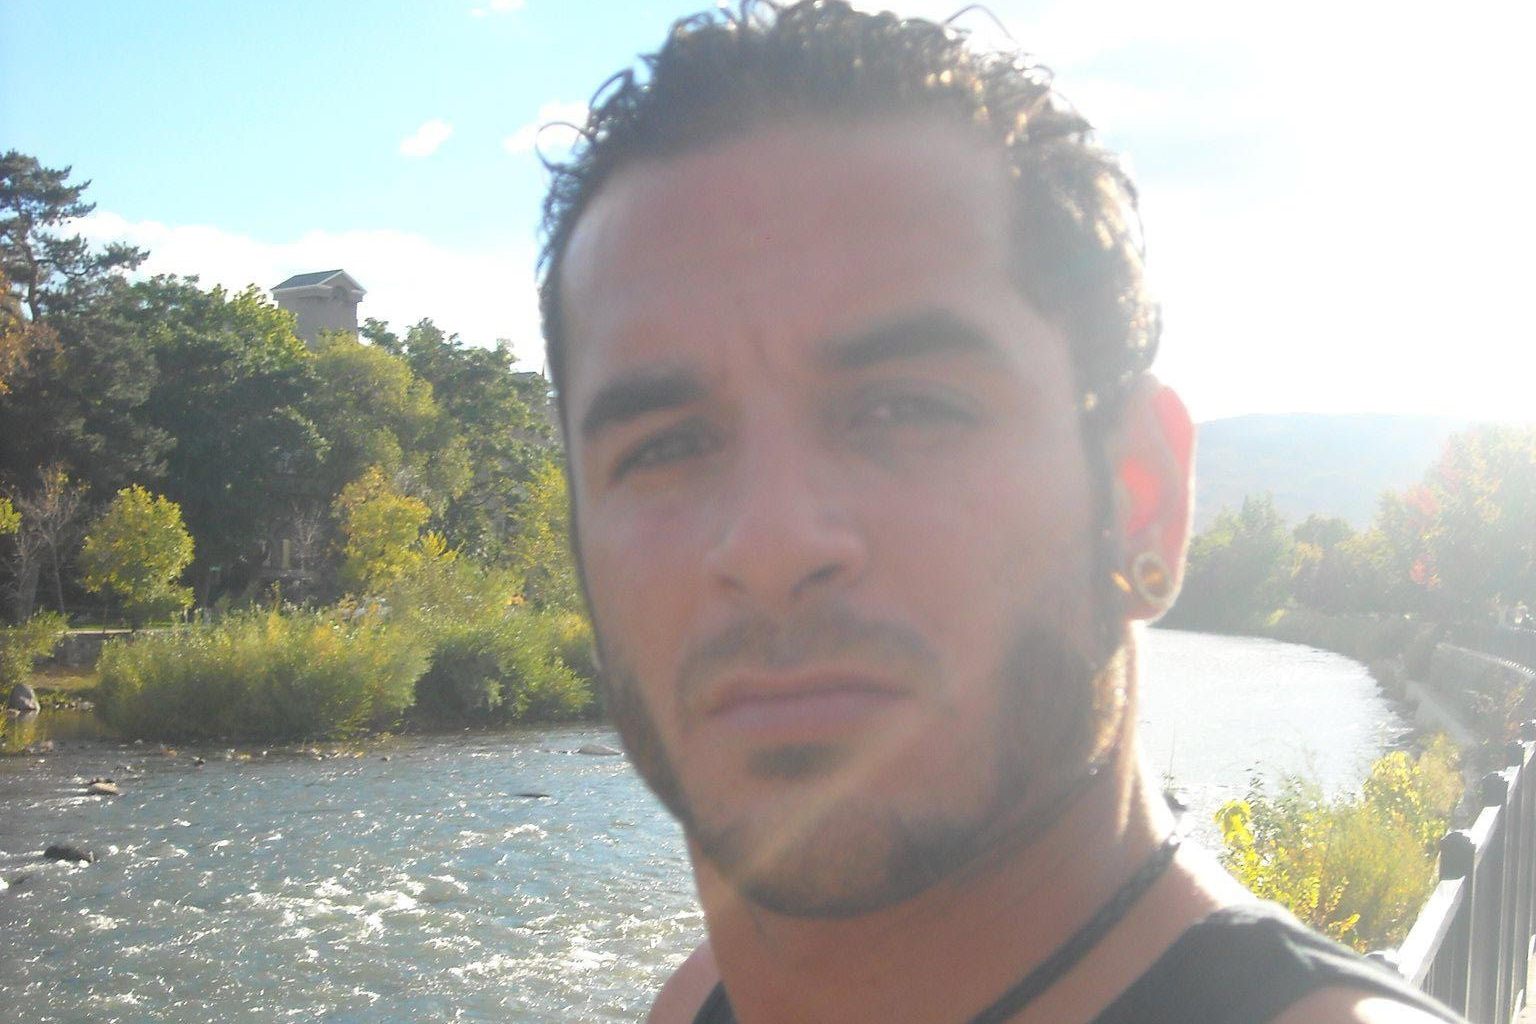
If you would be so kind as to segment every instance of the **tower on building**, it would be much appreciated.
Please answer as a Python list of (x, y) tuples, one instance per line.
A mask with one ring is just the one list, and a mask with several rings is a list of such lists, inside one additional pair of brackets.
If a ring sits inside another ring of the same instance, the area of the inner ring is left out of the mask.
[(357, 306), (367, 292), (348, 274), (340, 269), (294, 275), (273, 288), (272, 295), (279, 307), (294, 313), (297, 320), (297, 334), (308, 346), (313, 346), (321, 331), (344, 331), (356, 333), (358, 329)]

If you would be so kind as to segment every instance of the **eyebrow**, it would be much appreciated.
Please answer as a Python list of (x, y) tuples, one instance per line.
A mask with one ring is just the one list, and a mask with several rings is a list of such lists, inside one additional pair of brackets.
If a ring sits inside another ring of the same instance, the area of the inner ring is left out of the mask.
[(894, 360), (902, 360), (949, 352), (997, 355), (999, 351), (995, 341), (984, 332), (948, 310), (937, 309), (922, 312), (883, 324), (861, 334), (833, 340), (823, 347), (822, 361), (832, 369), (855, 370)]
[(605, 385), (598, 391), (581, 419), (580, 429), (583, 438), (590, 439), (606, 430), (652, 412), (676, 408), (702, 398), (705, 390), (695, 375), (683, 370), (648, 370), (635, 371)]

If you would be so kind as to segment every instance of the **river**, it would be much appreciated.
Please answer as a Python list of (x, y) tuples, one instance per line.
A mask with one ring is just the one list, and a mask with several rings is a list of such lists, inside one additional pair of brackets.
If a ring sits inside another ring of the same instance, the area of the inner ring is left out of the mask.
[[(650, 994), (703, 929), (678, 831), (620, 758), (570, 754), (584, 743), (617, 743), (607, 730), (579, 727), (504, 734), (392, 738), (332, 757), (297, 751), (181, 751), (166, 757), (150, 746), (68, 741), (48, 756), (0, 759), (0, 995), (7, 1018), (29, 1022), (196, 1021), (625, 1021), (641, 1019)], [(1358, 663), (1311, 649), (1259, 640), (1156, 631), (1148, 633), (1142, 723), (1147, 758), (1190, 794), (1198, 834), (1220, 802), (1245, 791), (1252, 773), (1309, 772), (1333, 790), (1357, 784), (1369, 762), (1405, 729)], [(43, 861), (41, 851), (55, 841), (89, 846), (100, 858), (87, 866)], [(112, 776), (123, 790), (115, 799), (85, 796), (83, 785), (96, 775)]]

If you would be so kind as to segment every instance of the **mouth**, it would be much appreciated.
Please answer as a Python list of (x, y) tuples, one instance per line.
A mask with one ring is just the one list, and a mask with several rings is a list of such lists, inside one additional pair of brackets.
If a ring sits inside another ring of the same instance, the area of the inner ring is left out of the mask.
[(811, 737), (853, 729), (897, 704), (910, 694), (888, 680), (859, 673), (828, 671), (795, 673), (791, 675), (758, 674), (739, 676), (726, 680), (713, 693), (703, 709), (706, 722), (734, 732), (769, 737)]

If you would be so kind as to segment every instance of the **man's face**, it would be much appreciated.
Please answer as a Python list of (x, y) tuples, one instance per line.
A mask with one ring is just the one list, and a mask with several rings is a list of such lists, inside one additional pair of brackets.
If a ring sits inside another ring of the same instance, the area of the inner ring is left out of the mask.
[(1009, 281), (1007, 171), (1000, 157), (954, 127), (919, 121), (867, 125), (789, 124), (617, 174), (582, 216), (563, 265), (567, 368), (564, 390), (581, 561), (601, 645), (611, 709), (639, 770), (681, 819), (695, 850), (753, 900), (786, 913), (843, 915), (905, 899), (1008, 836), (1082, 775), (1095, 740), (1092, 506), (1070, 359), (1062, 332), (1039, 316)]

